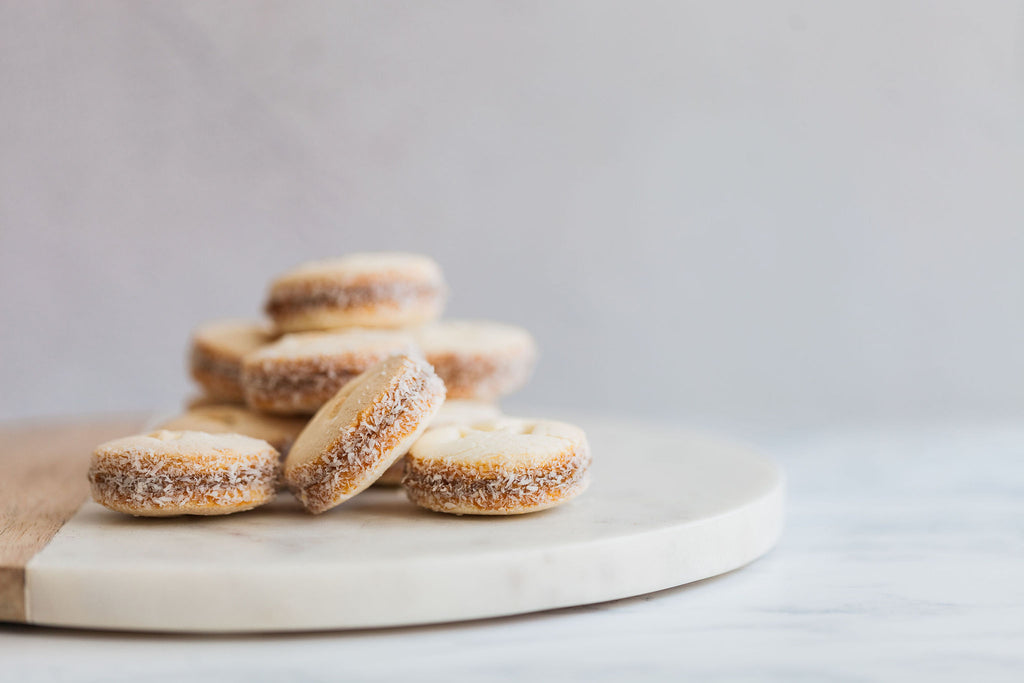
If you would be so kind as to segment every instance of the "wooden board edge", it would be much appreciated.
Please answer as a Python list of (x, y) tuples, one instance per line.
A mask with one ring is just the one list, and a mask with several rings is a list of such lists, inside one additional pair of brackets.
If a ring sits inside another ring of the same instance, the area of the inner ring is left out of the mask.
[(95, 446), (105, 440), (137, 431), (144, 423), (145, 417), (137, 415), (79, 421), (64, 419), (0, 425), (0, 622), (27, 623), (30, 619), (26, 588), (26, 567), (78, 510), (88, 495), (87, 471), (90, 452)]

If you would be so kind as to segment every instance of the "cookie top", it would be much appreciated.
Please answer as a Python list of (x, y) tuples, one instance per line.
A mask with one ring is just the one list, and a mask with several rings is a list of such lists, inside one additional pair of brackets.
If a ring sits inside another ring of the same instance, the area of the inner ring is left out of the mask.
[(445, 426), (476, 423), (495, 419), (501, 417), (501, 411), (497, 405), (485, 401), (470, 399), (446, 399), (430, 424), (430, 429)]
[(427, 282), (442, 286), (443, 278), (439, 265), (427, 256), (395, 252), (376, 252), (372, 253), (356, 253), (337, 258), (305, 263), (280, 276), (271, 283), (271, 293), (314, 285), (354, 286), (377, 283), (382, 280), (406, 280)]
[(416, 331), (415, 338), (426, 355), (453, 353), (474, 355), (492, 353), (535, 353), (535, 345), (532, 335), (521, 327), (502, 323), (480, 320), (445, 320), (423, 326)]
[[(444, 391), (442, 383), (423, 360), (411, 356), (399, 355), (389, 358), (370, 369), (346, 385), (319, 410), (294, 443), (285, 463), (285, 475), (290, 479), (302, 480), (302, 470), (335, 450), (339, 440), (352, 435), (358, 426), (366, 424), (370, 433), (378, 432), (380, 426), (399, 418), (415, 430), (421, 419), (432, 417), (437, 408)], [(392, 445), (373, 438), (369, 438), (358, 445), (368, 450), (388, 448)], [(407, 414), (396, 417), (392, 412), (398, 405), (405, 406)], [(364, 454), (353, 452), (351, 459), (360, 460)], [(426, 382), (414, 381), (419, 377), (428, 377)]]
[(331, 332), (303, 332), (287, 334), (276, 341), (261, 348), (247, 357), (246, 364), (255, 365), (269, 361), (297, 361), (338, 356), (352, 357), (364, 352), (379, 358), (380, 354), (403, 353), (418, 353), (418, 348), (410, 335), (398, 331), (357, 328)]
[(242, 357), (266, 344), (273, 338), (267, 326), (261, 323), (245, 320), (231, 319), (208, 322), (202, 325), (192, 333), (193, 344), (204, 351), (240, 361)]
[(113, 455), (129, 452), (148, 457), (178, 457), (184, 459), (218, 458), (226, 456), (260, 454), (274, 449), (265, 441), (235, 433), (212, 434), (199, 431), (162, 429), (146, 434), (123, 437), (103, 443), (94, 450), (97, 455)]
[(187, 412), (163, 423), (160, 428), (164, 430), (205, 432), (211, 434), (239, 434), (267, 441), (280, 450), (286, 450), (288, 446), (307, 423), (308, 419), (275, 416), (256, 412), (239, 405), (222, 404), (193, 407)]
[(531, 420), (505, 417), (471, 424), (437, 427), (427, 431), (412, 447), (411, 456), (427, 464), (435, 462), (440, 464), (515, 467), (543, 466), (550, 461), (586, 446), (586, 437), (582, 429), (570, 424), (546, 420)]

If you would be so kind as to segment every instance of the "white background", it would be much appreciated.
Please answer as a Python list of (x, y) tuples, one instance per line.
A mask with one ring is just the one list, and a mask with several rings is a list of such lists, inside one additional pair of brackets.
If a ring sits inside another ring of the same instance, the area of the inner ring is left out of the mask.
[(544, 352), (535, 380), (512, 402), (567, 411), (599, 410), (700, 421), (726, 420), (786, 424), (1012, 415), (1024, 409), (1024, 11), (1020, 2), (385, 2), (0, 2), (0, 418), (173, 406), (190, 391), (184, 372), (185, 342), (194, 323), (215, 317), (258, 314), (267, 279), (298, 262), (354, 250), (397, 249), (428, 252), (442, 262), (452, 288), (450, 314), (509, 320), (531, 328)]

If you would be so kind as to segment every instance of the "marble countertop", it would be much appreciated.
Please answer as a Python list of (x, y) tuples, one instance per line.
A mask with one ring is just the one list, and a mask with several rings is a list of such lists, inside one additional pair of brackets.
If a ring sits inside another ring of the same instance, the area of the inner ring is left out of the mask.
[(526, 616), (429, 627), (275, 636), (164, 636), (85, 632), (0, 625), (0, 679), (15, 681), (177, 681), (182, 679), (227, 681), (432, 680), (518, 681), (522, 679), (651, 680), (805, 680), (821, 681), (928, 680), (1020, 680), (1024, 656), (1024, 424), (963, 424), (836, 430), (784, 435), (748, 434), (750, 440), (783, 463), (789, 478), (788, 522), (780, 545), (763, 559), (724, 576), (638, 598)]

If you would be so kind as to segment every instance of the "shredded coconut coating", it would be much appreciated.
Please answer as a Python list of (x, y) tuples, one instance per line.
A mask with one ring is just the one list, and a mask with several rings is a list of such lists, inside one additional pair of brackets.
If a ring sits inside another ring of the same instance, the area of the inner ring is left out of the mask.
[(490, 400), (506, 395), (522, 387), (528, 380), (536, 363), (537, 351), (533, 338), (524, 328), (486, 321), (446, 320), (423, 327), (417, 333), (417, 339), (427, 359), (446, 383), (449, 398), (470, 398)]
[(270, 342), (272, 337), (265, 325), (248, 321), (229, 320), (209, 323), (197, 328), (193, 334), (189, 355), (189, 364), (192, 377), (212, 399), (226, 401), (241, 401), (243, 397), (241, 382), (241, 365), (244, 356)]
[(443, 382), (423, 360), (408, 356), (394, 356), (370, 369), (346, 387), (320, 410), (295, 444), (285, 464), (285, 480), (309, 512), (320, 513), (337, 505), (368, 487), (399, 457), (407, 451), (410, 444), (421, 434), (444, 400), (445, 392)]
[(247, 404), (259, 411), (282, 414), (313, 414), (343, 387), (371, 366), (396, 353), (419, 353), (414, 341), (408, 336), (397, 332), (369, 330), (354, 330), (334, 333), (313, 332), (287, 335), (280, 340), (246, 357), (242, 367), (242, 387)]
[(201, 432), (160, 430), (151, 434), (122, 438), (102, 444), (94, 451), (88, 476), (94, 500), (110, 509), (138, 516), (211, 515), (227, 514), (256, 507), (272, 499), (276, 491), (280, 469), (279, 454), (271, 445), (263, 441), (236, 434), (209, 434)]
[[(585, 437), (577, 427), (580, 437), (553, 437), (562, 441), (557, 448), (552, 448), (552, 434), (529, 436), (532, 430), (523, 428), (526, 421), (507, 418), (481, 427), (495, 438), (480, 434), (473, 428), (459, 430), (477, 438), (458, 437), (458, 433), (441, 435), (439, 430), (431, 430), (425, 438), (416, 443), (407, 459), (402, 483), (410, 500), (417, 505), (436, 511), (455, 514), (506, 515), (529, 513), (557, 506), (582, 493), (589, 483), (590, 449)], [(514, 432), (527, 437), (516, 439), (517, 450), (513, 450), (502, 432)], [(445, 442), (443, 450), (434, 448), (438, 442)]]
[(440, 268), (428, 258), (413, 254), (356, 254), (338, 259), (306, 264), (282, 276), (272, 283), (265, 309), (280, 330), (297, 331), (311, 329), (328, 329), (350, 325), (373, 327), (395, 327), (420, 324), (436, 318), (443, 307), (446, 290)]

